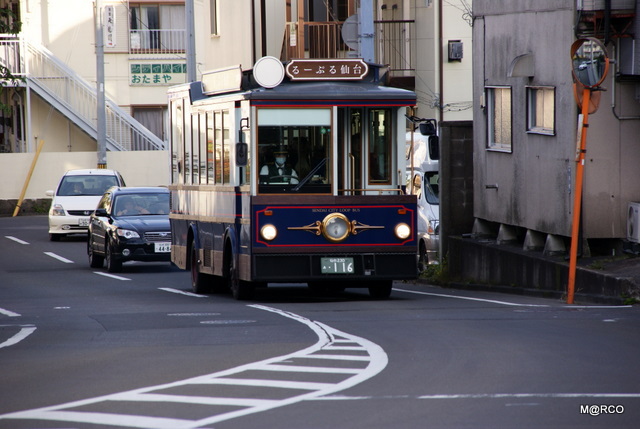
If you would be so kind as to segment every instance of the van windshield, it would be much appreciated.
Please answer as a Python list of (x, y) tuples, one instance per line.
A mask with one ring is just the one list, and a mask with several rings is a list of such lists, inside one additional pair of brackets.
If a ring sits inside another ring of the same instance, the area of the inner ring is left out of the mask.
[(424, 174), (425, 186), (425, 196), (428, 203), (434, 205), (439, 205), (439, 172), (428, 172)]

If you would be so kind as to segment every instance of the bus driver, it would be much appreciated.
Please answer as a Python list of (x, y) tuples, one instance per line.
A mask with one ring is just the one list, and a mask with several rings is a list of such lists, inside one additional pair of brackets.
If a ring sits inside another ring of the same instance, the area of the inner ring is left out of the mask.
[(288, 152), (286, 146), (279, 146), (274, 152), (274, 162), (263, 166), (260, 171), (260, 182), (264, 184), (299, 184), (298, 176), (295, 170), (286, 162), (287, 160)]

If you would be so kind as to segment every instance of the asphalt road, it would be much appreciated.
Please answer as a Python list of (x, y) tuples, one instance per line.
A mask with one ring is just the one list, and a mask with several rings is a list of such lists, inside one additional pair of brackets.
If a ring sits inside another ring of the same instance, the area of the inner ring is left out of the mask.
[(367, 290), (354, 289), (333, 297), (313, 295), (304, 285), (285, 285), (259, 290), (253, 301), (237, 302), (228, 295), (194, 295), (189, 292), (188, 274), (164, 263), (128, 263), (117, 277), (88, 266), (84, 236), (53, 242), (48, 241), (46, 216), (0, 218), (0, 428), (311, 428), (636, 428), (640, 419), (640, 311), (639, 307), (570, 306), (558, 301), (481, 292), (455, 291), (420, 284), (396, 283), (390, 301), (370, 300)]

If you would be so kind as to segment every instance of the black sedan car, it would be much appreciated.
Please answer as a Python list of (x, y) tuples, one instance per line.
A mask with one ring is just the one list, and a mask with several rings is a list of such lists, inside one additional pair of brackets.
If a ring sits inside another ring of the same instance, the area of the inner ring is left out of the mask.
[(87, 250), (89, 263), (92, 268), (101, 268), (106, 260), (108, 272), (120, 272), (124, 261), (170, 261), (171, 243), (171, 232), (169, 220), (169, 189), (162, 187), (113, 187), (108, 189), (101, 198), (95, 211), (90, 217)]

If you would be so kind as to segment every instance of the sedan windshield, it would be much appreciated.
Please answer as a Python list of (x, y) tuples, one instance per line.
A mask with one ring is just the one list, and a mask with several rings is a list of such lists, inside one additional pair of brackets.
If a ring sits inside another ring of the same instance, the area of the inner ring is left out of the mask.
[(72, 175), (64, 177), (58, 189), (57, 196), (99, 196), (104, 194), (104, 193), (109, 187), (118, 185), (117, 177), (112, 175)]
[(142, 194), (129, 194), (117, 196), (114, 202), (114, 212), (116, 216), (159, 215), (169, 215), (169, 195), (166, 193), (160, 193), (156, 194), (150, 193)]

